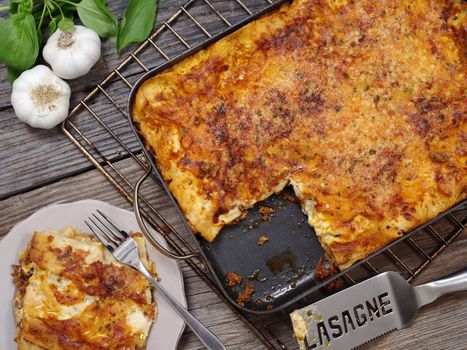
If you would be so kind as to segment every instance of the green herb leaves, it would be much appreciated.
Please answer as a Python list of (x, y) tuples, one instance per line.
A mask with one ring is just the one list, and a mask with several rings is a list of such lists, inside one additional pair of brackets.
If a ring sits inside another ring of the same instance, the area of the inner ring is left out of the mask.
[(117, 44), (117, 49), (118, 53), (127, 46), (132, 43), (140, 42), (146, 39), (150, 33), (153, 27), (157, 6), (157, 2), (154, 0), (130, 0), (121, 22), (118, 35)]
[(118, 23), (116, 18), (108, 9), (102, 1), (98, 0), (83, 0), (76, 5), (79, 17), (85, 26), (95, 31), (101, 38), (109, 38), (116, 37), (118, 33)]
[(39, 52), (39, 46), (34, 17), (31, 13), (19, 12), (0, 22), (0, 52), (0, 61), (4, 63), (9, 67), (15, 70), (24, 70), (29, 68), (34, 64)]
[(71, 31), (74, 25), (73, 18), (76, 11), (83, 25), (93, 30), (102, 38), (106, 38), (116, 45), (118, 54), (130, 44), (140, 42), (146, 39), (152, 30), (157, 10), (157, 0), (129, 0), (125, 13), (119, 25), (117, 18), (107, 7), (107, 0), (10, 0), (10, 17), (0, 21), (0, 61), (8, 66), (10, 79), (14, 80), (17, 75), (33, 66), (37, 59), (42, 38), (42, 31), (47, 27), (49, 36), (58, 28), (63, 31)]
[(157, 0), (130, 0), (123, 17), (119, 26), (116, 18), (107, 8), (104, 0), (83, 0), (76, 5), (79, 17), (85, 26), (92, 29), (97, 32), (99, 36), (109, 39), (116, 44), (118, 54), (130, 44), (140, 42), (146, 39), (152, 30), (155, 18), (157, 7)]
[(72, 19), (66, 17), (62, 17), (60, 21), (58, 23), (58, 27), (62, 32), (70, 31), (73, 29), (74, 25), (74, 23)]

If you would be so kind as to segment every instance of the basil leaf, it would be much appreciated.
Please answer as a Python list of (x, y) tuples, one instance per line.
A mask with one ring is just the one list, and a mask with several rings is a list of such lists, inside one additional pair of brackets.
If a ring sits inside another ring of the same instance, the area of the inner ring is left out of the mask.
[(17, 13), (18, 11), (18, 4), (12, 2), (10, 5), (10, 10), (9, 8), (10, 14), (11, 15), (13, 15)]
[(10, 0), (10, 15), (13, 15), (19, 12), (23, 12), (27, 13), (32, 12), (33, 5), (32, 5), (30, 1), (20, 0)]
[(50, 36), (56, 31), (57, 27), (57, 22), (55, 18), (54, 18), (52, 19), (51, 19), (48, 25), (49, 36)]
[(63, 17), (58, 23), (58, 27), (61, 31), (65, 32), (70, 31), (74, 28), (74, 24), (73, 20), (66, 17)]
[(18, 2), (18, 12), (31, 13), (33, 8), (33, 2), (31, 1), (20, 1), (22, 2)]
[(83, 0), (76, 5), (78, 13), (80, 19), (86, 27), (92, 29), (101, 37), (105, 38), (109, 38), (117, 35), (118, 31), (118, 26), (116, 17), (112, 14), (102, 2), (98, 0)]
[(9, 67), (19, 70), (25, 70), (31, 67), (35, 62), (39, 52), (38, 38), (33, 15), (28, 13), (20, 12), (4, 20), (0, 21), (0, 49), (0, 61), (4, 63)]
[(62, 5), (61, 9), (65, 17), (69, 18), (73, 20), (74, 18), (74, 12), (76, 11), (76, 7), (73, 5), (69, 4), (66, 4)]
[(157, 7), (157, 0), (130, 0), (121, 22), (117, 42), (117, 50), (119, 54), (122, 49), (133, 43), (141, 42), (147, 38), (153, 28)]

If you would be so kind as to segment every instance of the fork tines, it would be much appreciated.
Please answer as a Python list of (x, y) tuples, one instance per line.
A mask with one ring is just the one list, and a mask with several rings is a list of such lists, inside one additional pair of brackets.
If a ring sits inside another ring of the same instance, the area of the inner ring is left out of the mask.
[(115, 225), (104, 213), (97, 209), (98, 216), (93, 213), (92, 216), (88, 218), (90, 222), (86, 221), (85, 222), (88, 227), (105, 246), (111, 251), (115, 249), (124, 241), (129, 237), (128, 233), (122, 230)]

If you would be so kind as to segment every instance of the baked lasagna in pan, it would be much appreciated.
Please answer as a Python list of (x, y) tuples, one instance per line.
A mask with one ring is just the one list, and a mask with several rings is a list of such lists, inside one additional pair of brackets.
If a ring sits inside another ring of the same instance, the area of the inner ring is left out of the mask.
[(225, 225), (238, 221), (247, 209), (291, 184), (325, 251), (339, 268), (346, 268), (457, 203), (466, 197), (467, 106), (466, 93), (466, 3), (461, 1), (380, 1), (296, 0), (264, 16), (144, 82), (139, 88), (132, 106), (132, 116), (155, 158), (160, 171), (193, 230), (211, 242)]
[[(133, 350), (145, 349), (149, 330), (156, 317), (157, 308), (151, 292), (151, 286), (144, 276), (130, 267), (118, 263), (101, 243), (91, 239), (89, 235), (83, 235), (69, 227), (62, 232), (35, 232), (26, 250), (21, 253), (19, 265), (14, 268), (14, 281), (17, 287), (14, 305), (17, 327), (16, 341), (20, 350), (39, 350), (43, 349), (64, 350), (78, 349), (84, 350), (124, 349)], [(148, 269), (155, 274), (154, 265), (147, 260), (144, 240), (141, 234), (133, 236), (138, 244), (142, 260)]]

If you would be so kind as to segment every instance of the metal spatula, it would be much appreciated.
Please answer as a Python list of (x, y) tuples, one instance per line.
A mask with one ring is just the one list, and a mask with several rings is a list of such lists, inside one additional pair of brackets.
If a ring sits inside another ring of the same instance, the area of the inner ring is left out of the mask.
[(358, 347), (395, 330), (409, 326), (414, 319), (417, 310), (421, 307), (432, 302), (444, 294), (467, 290), (467, 269), (466, 269), (442, 279), (419, 286), (412, 286), (408, 283), (398, 274), (394, 272), (386, 272), (346, 289), (307, 307), (294, 311), (291, 315), (295, 333), (301, 349), (333, 349), (350, 350)]

